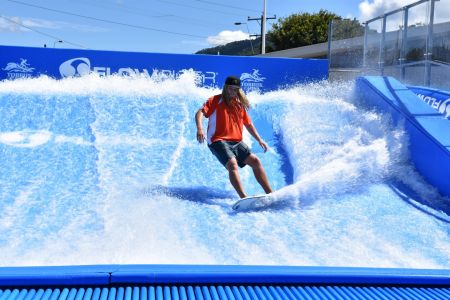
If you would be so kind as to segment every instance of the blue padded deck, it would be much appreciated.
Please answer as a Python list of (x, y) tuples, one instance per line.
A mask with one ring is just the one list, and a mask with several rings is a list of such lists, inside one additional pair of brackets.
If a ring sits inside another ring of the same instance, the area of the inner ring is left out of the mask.
[(0, 300), (215, 300), (285, 300), (308, 299), (450, 299), (450, 270), (377, 269), (361, 268), (296, 267), (236, 266), (155, 265), (109, 265), (105, 266), (41, 267), (19, 268), (0, 268)]

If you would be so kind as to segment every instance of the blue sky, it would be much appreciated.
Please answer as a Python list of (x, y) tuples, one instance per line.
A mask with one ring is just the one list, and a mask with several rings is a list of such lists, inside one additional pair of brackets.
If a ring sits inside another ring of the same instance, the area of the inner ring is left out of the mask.
[[(260, 26), (257, 21), (247, 21), (247, 17), (260, 17), (263, 9), (263, 0), (230, 0), (226, 1), (214, 0), (94, 0), (42, 0), (38, 1), (26, 0), (0, 0), (0, 44), (41, 47), (45, 44), (49, 47), (65, 48), (149, 52), (172, 53), (194, 53), (199, 50), (217, 45), (221, 42), (243, 39), (249, 34), (259, 34)], [(407, 0), (277, 0), (267, 0), (267, 16), (285, 17), (294, 13), (309, 12), (313, 13), (325, 9), (344, 17), (356, 18), (364, 21), (387, 10), (396, 8), (415, 1)], [(234, 22), (246, 22), (247, 24), (236, 26)], [(267, 28), (269, 30), (274, 20), (269, 20)]]

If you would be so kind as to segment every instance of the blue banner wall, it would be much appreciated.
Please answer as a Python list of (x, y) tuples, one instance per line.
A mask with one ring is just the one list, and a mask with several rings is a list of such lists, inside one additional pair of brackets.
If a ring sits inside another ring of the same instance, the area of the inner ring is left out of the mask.
[(288, 85), (327, 79), (328, 73), (328, 60), (312, 59), (270, 58), (258, 57), (226, 56), (175, 54), (124, 52), (43, 48), (0, 46), (0, 80), (35, 77), (45, 75), (58, 79), (67, 77), (80, 76), (94, 72), (102, 76), (109, 76), (115, 74), (127, 76), (138, 75), (150, 76), (158, 72), (171, 78), (175, 78), (184, 72), (183, 70), (193, 69), (198, 76), (200, 85), (207, 86), (221, 86), (228, 75), (235, 75), (241, 78), (243, 88), (248, 91), (256, 89), (262, 91), (273, 90)]

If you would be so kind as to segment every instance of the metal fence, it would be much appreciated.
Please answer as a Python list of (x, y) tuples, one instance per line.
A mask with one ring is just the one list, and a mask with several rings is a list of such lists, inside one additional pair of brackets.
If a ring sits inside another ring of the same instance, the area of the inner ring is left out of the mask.
[(380, 75), (393, 76), (407, 84), (430, 86), (450, 90), (450, 0), (421, 0), (398, 9), (386, 13), (361, 24), (356, 20), (335, 20), (330, 23), (328, 55), (330, 66), (330, 77), (339, 78), (346, 78), (357, 75)]

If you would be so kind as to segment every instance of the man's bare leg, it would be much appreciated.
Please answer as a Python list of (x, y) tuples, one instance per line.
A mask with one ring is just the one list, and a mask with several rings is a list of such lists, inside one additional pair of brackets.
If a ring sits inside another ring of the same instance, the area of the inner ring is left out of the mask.
[(253, 154), (251, 154), (244, 162), (250, 166), (253, 170), (254, 175), (256, 179), (261, 186), (267, 194), (271, 193), (273, 192), (271, 187), (270, 186), (266, 173), (262, 164), (257, 156)]
[(246, 196), (245, 192), (244, 192), (242, 184), (240, 180), (238, 169), (238, 165), (236, 160), (235, 158), (231, 158), (228, 162), (226, 166), (226, 167), (229, 172), (229, 178), (230, 182), (235, 189), (238, 194), (241, 198), (245, 198)]

